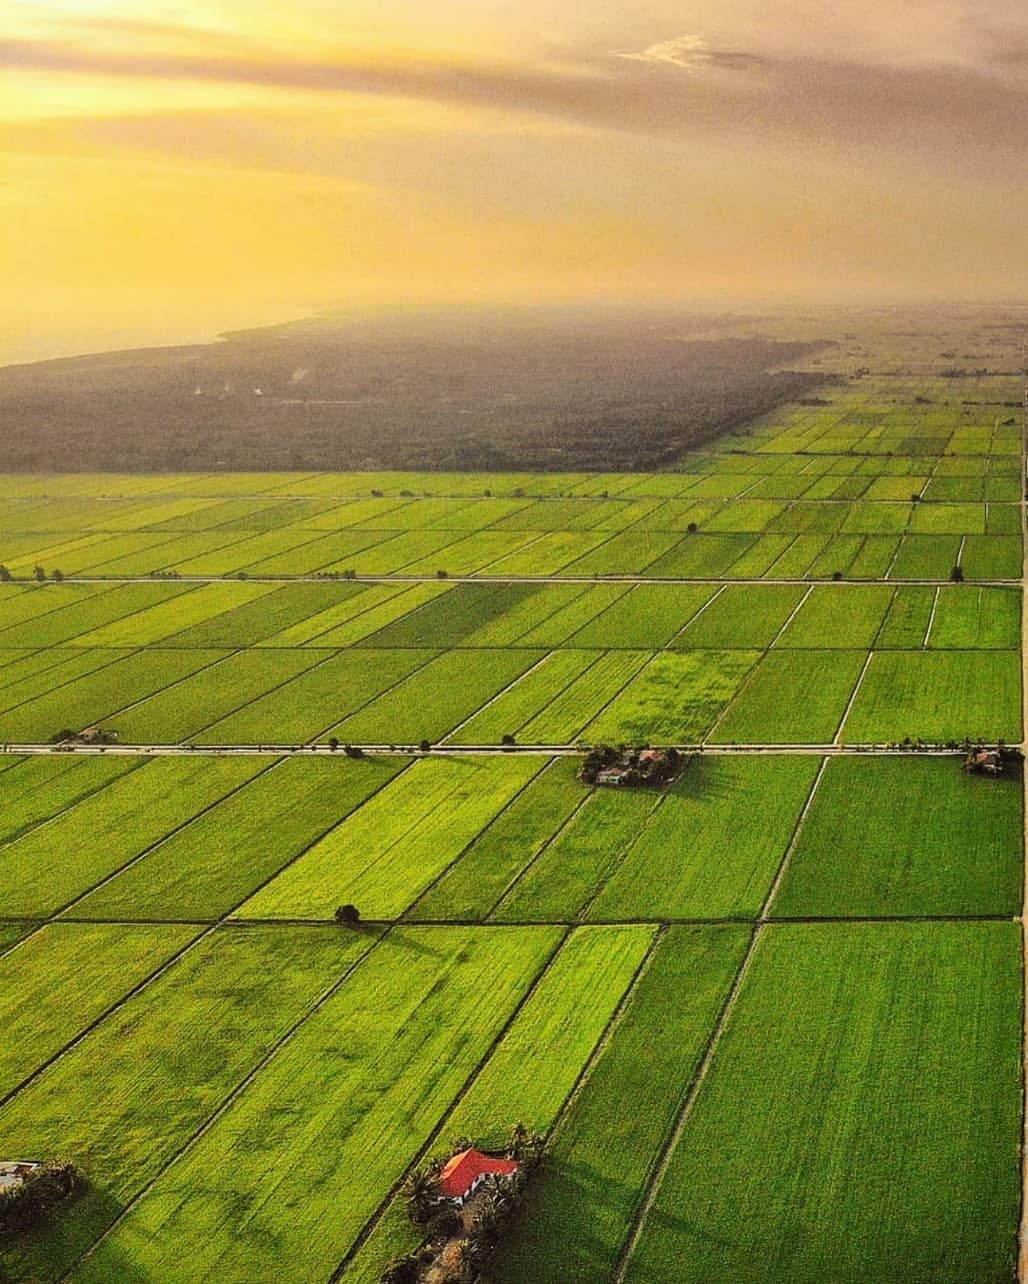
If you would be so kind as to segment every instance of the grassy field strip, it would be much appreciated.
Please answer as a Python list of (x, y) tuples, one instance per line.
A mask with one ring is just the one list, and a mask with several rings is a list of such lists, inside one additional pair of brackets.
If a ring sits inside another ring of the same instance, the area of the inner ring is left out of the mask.
[(1024, 825), (1021, 781), (1011, 779), (989, 780), (960, 771), (958, 759), (866, 757), (832, 757), (771, 912), (773, 918), (1004, 916), (1011, 918), (1019, 914), (1023, 871)]
[(304, 645), (315, 647), (355, 645), (384, 627), (416, 610), (422, 605), (433, 601), (452, 591), (454, 586), (448, 582), (409, 583), (397, 591), (380, 596), (360, 610), (349, 614), (309, 640)]
[[(713, 741), (729, 711), (739, 702), (745, 698), (748, 687), (753, 683), (761, 668), (761, 663), (759, 662), (752, 666), (731, 698), (727, 700), (709, 728), (700, 739), (700, 743), (705, 746), (708, 741)], [(805, 595), (792, 613), (798, 610), (807, 595)]]
[(0, 734), (6, 744), (21, 740), (48, 741), (58, 730), (106, 723), (121, 710), (132, 706), (163, 688), (215, 663), (226, 654), (222, 651), (181, 652), (140, 649), (56, 689), (49, 690), (6, 711), (0, 725)]
[(234, 712), (207, 727), (197, 738), (210, 743), (226, 743), (225, 738), (243, 743), (267, 742), (266, 732), (273, 728), (277, 738), (296, 744), (327, 737), (344, 711), (327, 703), (343, 697), (352, 701), (346, 716), (365, 707), (427, 666), (437, 656), (438, 652), (384, 651), (362, 653), (350, 650), (330, 653), (302, 673), (270, 692), (263, 693)]
[[(519, 1003), (560, 944), (562, 931), (396, 927), (341, 988), (336, 988), (220, 1109), (176, 1160), (129, 1208), (73, 1275), (78, 1281), (110, 1280), (124, 1264), (164, 1281), (216, 1278), (249, 1282), (262, 1277), (269, 1239), (278, 1245), (296, 1280), (322, 1281), (330, 1275), (464, 1083), (468, 1064), (477, 1065), (495, 1044)], [(358, 1169), (363, 1178), (344, 1204), (337, 1198), (341, 1181)], [(341, 1065), (335, 1049), (358, 1040), (363, 1055)], [(287, 1195), (300, 1180), (304, 1194), (300, 1202)], [(217, 1233), (227, 1220), (234, 1225), (231, 1237)]]
[(418, 921), (480, 921), (486, 918), (511, 881), (584, 801), (583, 790), (575, 776), (573, 764), (557, 759), (547, 761), (542, 770), (474, 840), (459, 859), (408, 911), (408, 917), (416, 914)]
[(513, 682), (499, 695), (475, 712), (445, 737), (445, 744), (500, 744), (504, 735), (518, 733), (540, 714), (540, 709), (547, 710), (568, 691), (570, 687), (601, 661), (603, 654), (562, 649), (550, 652)]
[(71, 1044), (178, 954), (198, 933), (198, 929), (173, 926), (158, 929), (112, 924), (49, 924), (24, 937), (0, 958), (0, 1005), (5, 1038), (0, 1045), (0, 1109), (28, 1079), (36, 1076)]
[(0, 845), (5, 845), (24, 835), (38, 825), (58, 819), (61, 814), (120, 777), (142, 765), (145, 759), (87, 758), (69, 755), (65, 757), (42, 757), (17, 760), (10, 765), (19, 767), (17, 774), (0, 782)]
[[(423, 739), (433, 742), (443, 739), (456, 724), (478, 709), (501, 685), (505, 686), (544, 657), (542, 652), (496, 649), (471, 652), (446, 651), (432, 658), (428, 664), (326, 730), (345, 742), (359, 743), (371, 740), (417, 744)], [(383, 651), (368, 651), (369, 660), (376, 665)]]
[[(259, 776), (153, 848), (84, 897), (77, 907), (76, 917), (105, 919), (208, 920), (231, 914), (305, 854), (406, 769), (402, 760), (336, 764), (323, 758), (308, 762), (288, 759)], [(329, 919), (336, 904), (326, 904), (318, 918)]]
[(598, 789), (587, 796), (584, 805), (577, 810), (522, 871), (490, 913), (490, 921), (578, 921), (588, 905), (614, 869), (640, 828), (645, 827), (662, 796), (640, 791), (633, 796)]
[[(162, 853), (169, 846), (174, 850), (176, 837), (184, 834), (191, 835), (194, 824), (203, 832), (204, 818), (224, 805), (231, 814), (233, 799), (254, 784), (260, 792), (259, 782), (286, 764), (283, 760), (276, 760), (267, 765), (256, 767), (242, 777), (225, 793), (210, 801), (199, 811), (141, 850), (123, 865), (111, 872), (63, 906), (60, 915), (88, 919), (95, 916), (81, 911), (96, 897), (103, 905), (105, 888), (123, 876), (131, 884), (133, 870), (145, 860), (147, 874), (151, 875), (153, 868), (149, 858)], [(137, 908), (135, 913), (129, 911), (122, 915), (98, 913), (95, 918), (126, 921), (139, 918), (185, 920), (191, 916), (187, 913), (168, 913), (167, 887), (153, 888), (157, 892), (144, 907), (145, 913)], [(213, 906), (208, 913), (195, 916), (209, 921), (222, 916)], [(196, 876), (197, 870), (187, 867), (178, 874)], [(199, 877), (210, 873), (205, 863)], [(214, 837), (221, 838), (216, 824)], [(223, 852), (218, 851), (215, 859), (223, 857)], [(204, 857), (212, 859), (206, 851)]]
[(279, 590), (272, 584), (228, 581), (220, 585), (203, 585), (189, 591), (184, 604), (176, 598), (150, 606), (80, 635), (74, 641), (75, 645), (88, 647), (156, 645), (197, 623), (233, 610), (241, 604), (261, 598)]
[[(748, 928), (671, 928), (663, 932), (557, 1120), (546, 1149), (548, 1161), (530, 1191), (527, 1208), (508, 1236), (495, 1271), (499, 1284), (563, 1284), (568, 1280), (610, 1280), (640, 1197), (664, 1146), (707, 1040), (739, 966), (750, 937)], [(374, 1284), (358, 1276), (354, 1284)]]
[(551, 846), (579, 816), (586, 804), (593, 795), (591, 791), (582, 793), (580, 801), (568, 810), (552, 833), (539, 844), (529, 860), (520, 867), (512, 879), (508, 882), (499, 895), (481, 916), (483, 921), (491, 920), (493, 916), (506, 900), (513, 894), (535, 864)]
[(239, 912), (241, 918), (327, 917), (337, 904), (352, 900), (368, 918), (397, 918), (463, 851), (501, 808), (514, 798), (537, 773), (539, 764), (531, 760), (425, 759), (356, 811), (349, 822), (335, 829), (246, 903)]
[(93, 594), (59, 609), (9, 627), (0, 636), (0, 643), (9, 646), (28, 644), (38, 648), (61, 646), (114, 621), (171, 604), (200, 590), (196, 585), (158, 583), (142, 579), (116, 585), (109, 593)]
[(99, 596), (116, 590), (117, 585), (99, 584), (84, 586), (49, 582), (41, 585), (33, 584), (24, 586), (0, 585), (0, 646), (7, 645), (2, 640), (4, 632), (12, 626), (23, 623), (30, 619), (38, 619), (93, 596)]
[(154, 978), (11, 1100), (1, 1113), (3, 1132), (25, 1153), (70, 1153), (84, 1164), (94, 1181), (47, 1235), (22, 1241), (10, 1261), (18, 1272), (46, 1284), (63, 1277), (226, 1105), (235, 1098), (313, 1012), (347, 982), (354, 970), (379, 947), (382, 937), (373, 933), (351, 934), (342, 940), (336, 928), (240, 929), (211, 928)]
[[(450, 742), (467, 726), (482, 716), (485, 722), (492, 721), (491, 715), (496, 704), (518, 688), (520, 684), (528, 680), (534, 675), (538, 676), (538, 672), (555, 653), (548, 651), (527, 668), (515, 676), (511, 681), (465, 717), (446, 734), (445, 740)], [(500, 733), (499, 739), (506, 733)]]
[(53, 665), (47, 665), (33, 673), (22, 676), (5, 687), (0, 697), (0, 712), (8, 713), (23, 707), (35, 700), (127, 658), (133, 654), (132, 650), (67, 652), (54, 649), (53, 654), (62, 657)]
[[(864, 651), (809, 651), (776, 649), (766, 653), (742, 692), (734, 697), (716, 732), (707, 732), (703, 745), (714, 742), (781, 744), (789, 743), (820, 744), (831, 741), (837, 727), (840, 715), (856, 683), (866, 659)], [(801, 707), (783, 700), (783, 692), (802, 690), (806, 697)]]
[(833, 743), (837, 744), (841, 743), (843, 728), (861, 689), (863, 682), (871, 663), (874, 653), (873, 651), (868, 651), (865, 661), (844, 711), (841, 716), (833, 738)]
[(716, 590), (713, 595), (700, 604), (698, 608), (689, 618), (685, 620), (665, 646), (672, 647), (684, 631), (694, 624), (726, 592), (728, 585), (722, 584)]
[(1014, 1276), (1019, 1197), (1018, 1143), (1021, 1133), (1020, 933), (1008, 923), (790, 925), (765, 929), (706, 1078), (623, 1276), (631, 1283), (788, 1280), (792, 1284), (874, 1280), (930, 1281), (934, 1284), (999, 1284)]
[[(141, 847), (151, 846), (233, 788), (237, 782), (260, 771), (259, 760), (225, 759), (215, 762), (163, 759), (152, 761), (137, 772), (131, 772), (61, 814), (3, 847), (0, 862), (0, 912), (6, 917), (49, 917), (137, 855)], [(69, 861), (68, 852), (76, 852), (77, 860)]]
[(517, 791), (503, 803), (484, 827), (470, 839), (451, 861), (436, 875), (410, 903), (403, 912), (403, 920), (410, 922), (424, 921), (418, 913), (420, 905), (435, 893), (441, 883), (448, 879), (465, 858), (470, 850), (478, 845), (486, 833), (497, 825), (497, 832), (503, 831), (513, 815), (520, 814), (520, 806), (531, 793), (543, 774), (553, 764), (544, 762), (528, 777)]
[[(802, 595), (796, 604), (775, 634), (768, 645), (767, 650), (775, 647), (806, 604), (814, 591), (815, 586), (811, 584)], [(727, 705), (717, 721), (727, 709)], [(710, 735), (714, 731), (712, 727)]]
[[(527, 1129), (549, 1134), (608, 1043), (657, 952), (664, 931), (630, 928), (599, 929), (576, 928), (563, 938), (560, 947), (508, 1023), (497, 1043), (469, 1079), (410, 1166), (421, 1164), (440, 1140), (467, 1135), (483, 1146), (504, 1144), (507, 1120), (520, 1121)], [(365, 1225), (330, 1280), (346, 1279), (349, 1284), (378, 1284), (384, 1266), (392, 1258), (417, 1246), (417, 1237), (394, 1188)]]
[(118, 716), (119, 741), (129, 743), (156, 740), (163, 743), (183, 742), (238, 710), (251, 701), (269, 694), (319, 663), (319, 653), (298, 648), (279, 651), (238, 650), (212, 666), (144, 699)]
[[(694, 919), (703, 920), (752, 919), (758, 914), (811, 791), (819, 767), (814, 756), (765, 755), (711, 758), (698, 755), (671, 788), (627, 847), (625, 855), (592, 904), (587, 916), (593, 921)], [(726, 845), (725, 833), (732, 833), (732, 842)]]
[(826, 758), (821, 764), (788, 846), (785, 850), (751, 933), (749, 943), (702, 1052), (665, 1145), (652, 1171), (611, 1279), (611, 1284), (623, 1284), (631, 1262), (680, 1141), (686, 1129), (700, 1091), (708, 1075), (718, 1047), (744, 985), (776, 896), (816, 795), (827, 764)]

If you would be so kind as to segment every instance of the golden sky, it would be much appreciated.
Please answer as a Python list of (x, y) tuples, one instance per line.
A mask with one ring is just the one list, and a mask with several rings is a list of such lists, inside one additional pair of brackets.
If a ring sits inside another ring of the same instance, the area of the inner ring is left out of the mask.
[(1028, 288), (1028, 6), (1018, 0), (519, 0), (213, 0), (209, 3), (114, 0), (0, 0), (0, 267), (5, 285), (0, 360), (195, 338), (327, 307), (359, 310), (459, 303), (639, 302), (765, 304), (770, 300), (1023, 298)]

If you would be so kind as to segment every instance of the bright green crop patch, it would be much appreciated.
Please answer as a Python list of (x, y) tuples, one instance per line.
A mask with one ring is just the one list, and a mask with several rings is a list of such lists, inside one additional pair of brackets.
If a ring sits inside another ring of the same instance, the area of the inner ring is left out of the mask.
[(539, 585), (498, 585), (458, 584), (449, 593), (428, 602), (396, 621), (362, 639), (360, 645), (379, 647), (427, 646), (445, 648), (460, 646), (468, 636), (539, 592)]
[(763, 649), (770, 645), (799, 603), (807, 590), (800, 586), (767, 584), (767, 586), (731, 585), (724, 588), (675, 639), (675, 648), (730, 648)]
[[(196, 591), (196, 586), (147, 583), (121, 585), (110, 591), (82, 597), (70, 604), (14, 625), (0, 633), (0, 645), (14, 647), (21, 646), (44, 647), (59, 646), (72, 640), (79, 646), (79, 637), (115, 628), (114, 622), (148, 615), (150, 611), (183, 610), (190, 593)], [(100, 640), (87, 643), (92, 646), (106, 645)], [(38, 594), (39, 600), (45, 600), (45, 594)]]
[(824, 1280), (1002, 1284), (1014, 1273), (1020, 1194), (1021, 929), (1012, 923), (938, 923), (934, 924), (792, 925), (765, 929), (748, 976), (628, 1268), (630, 1284), (724, 1280), (823, 1284)]
[[(0, 1128), (15, 1154), (65, 1155), (89, 1174), (88, 1188), (38, 1235), (24, 1238), (8, 1250), (6, 1265), (15, 1278), (50, 1282), (59, 1279), (121, 1213), (147, 1182), (152, 1181), (274, 1046), (375, 942), (371, 932), (341, 935), (336, 927), (220, 929), (185, 953), (175, 964), (105, 1019), (0, 1111)], [(167, 939), (169, 927), (151, 929), (157, 939)], [(127, 1264), (122, 1258), (114, 1276), (123, 1276)]]
[(644, 826), (662, 796), (650, 791), (599, 790), (595, 790), (512, 884), (490, 916), (497, 921), (573, 921), (584, 915), (640, 828)]
[[(76, 917), (107, 919), (214, 919), (228, 912), (337, 824), (406, 766), (405, 759), (383, 759), (354, 762), (320, 757), (313, 760), (287, 759), (262, 771), (241, 788), (177, 832), (75, 906)], [(325, 903), (319, 917), (328, 918), (336, 906)], [(255, 774), (267, 760), (251, 759)]]
[[(0, 716), (0, 740), (16, 743), (46, 742), (63, 729), (77, 730), (101, 723), (108, 727), (119, 711), (223, 658), (224, 651), (181, 651), (153, 649), (124, 656), (64, 685), (60, 685)], [(118, 652), (93, 653), (109, 657)]]
[(418, 762), (332, 830), (240, 908), (242, 918), (330, 917), (336, 905), (352, 901), (369, 918), (395, 918), (438, 878), (489, 823), (528, 783), (541, 768), (537, 759), (431, 758)]
[(495, 699), (491, 701), (447, 737), (449, 743), (476, 745), (501, 743), (504, 736), (516, 734), (541, 711), (549, 709), (555, 699), (600, 659), (594, 651), (562, 650), (552, 652), (520, 677)]
[[(354, 610), (348, 603), (340, 610), (332, 608), (293, 628), (311, 626), (310, 636), (304, 640), (313, 647), (351, 646), (426, 604), (455, 590), (457, 586), (441, 582), (428, 584), (374, 585), (366, 589), (367, 596), (356, 603)], [(291, 631), (279, 636), (279, 645), (292, 645), (295, 633)], [(267, 638), (269, 645), (275, 641)]]
[[(330, 729), (343, 742), (416, 744), (424, 738), (435, 743), (544, 656), (540, 651), (491, 649), (447, 652), (431, 661), (360, 710)], [(369, 651), (361, 653), (373, 672), (381, 655), (425, 656), (425, 652), (409, 651), (390, 652)]]
[(1021, 739), (1021, 659), (1018, 652), (928, 651), (919, 653), (879, 652), (874, 655), (841, 733), (845, 743), (896, 743), (908, 738), (935, 742), (962, 741), (965, 737), (992, 742), (1000, 738), (1015, 743)]
[(542, 770), (495, 819), (491, 822), (417, 904), (411, 916), (421, 921), (439, 919), (484, 920), (518, 876), (592, 793), (576, 779), (577, 761), (557, 758)]
[(297, 583), (285, 585), (269, 585), (274, 591), (236, 604), (232, 607), (174, 633), (165, 640), (167, 645), (176, 647), (213, 646), (231, 648), (251, 646), (336, 604), (340, 598), (349, 597), (349, 587), (315, 583)]
[[(480, 1145), (504, 1145), (509, 1137), (507, 1120), (518, 1120), (532, 1130), (547, 1133), (653, 943), (654, 929), (636, 926), (611, 928), (579, 928), (570, 935), (470, 1089), (444, 1123), (444, 1139), (468, 1135)], [(393, 1199), (355, 1260), (347, 1263), (345, 1278), (355, 1284), (377, 1284), (385, 1264), (394, 1256), (418, 1246), (416, 1234), (399, 1199)]]
[(650, 651), (612, 651), (598, 655), (584, 672), (544, 703), (534, 717), (517, 730), (518, 739), (523, 743), (548, 745), (570, 743), (581, 735), (586, 724), (608, 705), (651, 659)]
[(0, 842), (7, 843), (35, 825), (50, 818), (139, 765), (136, 760), (123, 758), (69, 757), (44, 756), (27, 758), (16, 763), (13, 769), (0, 772)]
[(930, 648), (1015, 649), (1021, 645), (1021, 596), (1019, 590), (984, 588), (968, 585), (944, 586), (939, 589), (932, 626), (926, 643)]
[(712, 742), (727, 744), (822, 744), (831, 742), (842, 720), (846, 707), (866, 660), (865, 653), (856, 651), (799, 651), (775, 650), (769, 652), (731, 705), (711, 736)]
[(584, 648), (615, 648), (644, 649), (664, 646), (716, 594), (714, 587), (693, 585), (652, 585), (640, 584), (604, 611), (568, 640), (568, 645)]
[[(228, 582), (195, 586), (179, 599), (165, 590), (163, 602), (136, 612), (82, 634), (75, 639), (76, 645), (95, 647), (131, 647), (155, 644), (168, 640), (175, 634), (188, 636), (193, 626), (275, 593), (278, 586), (271, 584)], [(188, 641), (174, 645), (192, 645)], [(232, 645), (224, 642), (215, 645)], [(204, 645), (198, 640), (195, 645)]]
[(437, 653), (430, 651), (404, 650), (344, 651), (333, 655), (204, 729), (195, 739), (208, 744), (303, 743), (328, 733), (338, 722), (427, 663)]
[(0, 960), (0, 1019), (5, 1033), (0, 1045), (0, 1098), (5, 1097), (103, 1013), (189, 942), (199, 929), (174, 926), (159, 928), (120, 924), (53, 924), (45, 927)]
[(821, 916), (1014, 915), (1019, 912), (1022, 884), (1023, 813), (1020, 781), (1004, 778), (995, 781), (962, 772), (959, 759), (840, 757), (829, 762), (773, 906), (773, 914), (786, 917)]
[(763, 904), (816, 777), (819, 761), (816, 757), (769, 756), (694, 757), (633, 838), (620, 864), (589, 908), (588, 917), (594, 920), (755, 917)]
[(48, 823), (38, 825), (0, 850), (0, 914), (30, 917), (52, 913), (73, 900), (254, 774), (262, 763), (244, 758), (203, 759), (193, 758), (157, 758), (90, 795)]
[[(295, 1282), (326, 1280), (501, 1030), (559, 941), (554, 929), (395, 928), (306, 1022), (226, 1111), (149, 1190), (76, 1275), (82, 1281), (107, 1281), (129, 1261), (134, 1272), (169, 1282), (213, 1278), (251, 1283), (267, 1270), (270, 1250)], [(292, 1199), (297, 1180), (303, 1180), (304, 1199)]]
[(678, 927), (672, 927), (659, 943), (603, 1053), (548, 1144), (547, 1162), (531, 1191), (525, 1211), (506, 1240), (495, 1274), (502, 1284), (565, 1284), (566, 1280), (610, 1280), (648, 1178), (669, 1135), (676, 1114), (749, 940), (749, 929), (737, 927)]
[(883, 585), (849, 585), (845, 586), (815, 586), (775, 645), (784, 648), (813, 648), (868, 649), (873, 643), (892, 600), (894, 589)]
[(664, 652), (657, 655), (582, 733), (593, 742), (688, 742), (700, 739), (709, 731), (719, 713), (736, 692), (759, 657), (758, 651), (725, 651)]

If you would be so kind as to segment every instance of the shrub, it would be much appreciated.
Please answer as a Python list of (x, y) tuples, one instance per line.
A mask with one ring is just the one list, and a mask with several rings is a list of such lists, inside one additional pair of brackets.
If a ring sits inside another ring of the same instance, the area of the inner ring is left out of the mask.
[(72, 1163), (52, 1159), (31, 1172), (19, 1184), (0, 1192), (0, 1236), (8, 1236), (31, 1229), (52, 1213), (59, 1203), (82, 1186), (82, 1176)]

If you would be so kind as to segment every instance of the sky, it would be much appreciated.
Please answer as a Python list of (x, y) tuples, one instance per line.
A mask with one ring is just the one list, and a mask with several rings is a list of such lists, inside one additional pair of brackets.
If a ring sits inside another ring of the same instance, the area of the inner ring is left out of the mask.
[(213, 337), (217, 332), (332, 309), (356, 313), (471, 305), (586, 304), (758, 307), (769, 303), (1023, 298), (1028, 294), (1028, 6), (1019, 0), (521, 0), (211, 0), (207, 3), (116, 0), (0, 0), (0, 259), (5, 305), (0, 313), (0, 361)]

